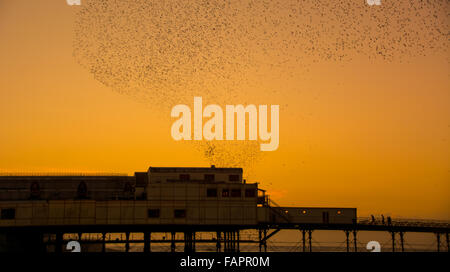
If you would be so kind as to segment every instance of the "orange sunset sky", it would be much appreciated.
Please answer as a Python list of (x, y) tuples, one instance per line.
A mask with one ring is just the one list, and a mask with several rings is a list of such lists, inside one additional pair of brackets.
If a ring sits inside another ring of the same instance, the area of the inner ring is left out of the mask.
[[(64, 0), (46, 1), (0, 0), (0, 172), (114, 172), (132, 174), (136, 171), (145, 171), (150, 166), (208, 166), (216, 162), (205, 156), (195, 143), (174, 141), (170, 134), (170, 110), (177, 102), (192, 106), (194, 94), (204, 97), (204, 105), (214, 103), (280, 105), (280, 144), (278, 150), (271, 152), (257, 152), (243, 170), (249, 182), (259, 182), (280, 205), (357, 207), (360, 216), (385, 214), (395, 217), (450, 219), (450, 100), (449, 55), (445, 46), (421, 47), (424, 41), (414, 40), (414, 36), (432, 38), (426, 35), (431, 29), (417, 25), (401, 34), (396, 27), (379, 30), (395, 32), (393, 38), (408, 36), (404, 43), (414, 43), (410, 46), (397, 41), (394, 45), (405, 46), (405, 50), (393, 48), (387, 58), (372, 55), (370, 46), (364, 47), (359, 53), (349, 48), (343, 61), (327, 55), (326, 50), (320, 46), (336, 37), (316, 37), (317, 50), (310, 54), (297, 51), (295, 45), (284, 51), (279, 51), (286, 37), (280, 34), (260, 52), (270, 50), (266, 55), (255, 54), (250, 57), (255, 62), (225, 71), (231, 77), (233, 92), (239, 94), (228, 101), (221, 94), (227, 83), (211, 78), (214, 71), (203, 71), (212, 84), (185, 86), (192, 90), (161, 104), (159, 100), (143, 99), (142, 92), (132, 96), (111, 86), (109, 78), (102, 78), (87, 67), (85, 59), (77, 59), (74, 38), (79, 24), (75, 24), (80, 9), (89, 8), (87, 0), (80, 6), (68, 6)], [(436, 24), (448, 27), (449, 2), (444, 1), (443, 10), (431, 7), (425, 11), (438, 13)], [(231, 58), (254, 47), (250, 42), (221, 55)], [(285, 8), (290, 11), (271, 12), (270, 18), (287, 18), (291, 9)], [(324, 19), (321, 26), (331, 33), (333, 24)], [(288, 59), (286, 66), (273, 60), (279, 57)], [(263, 29), (249, 28), (250, 33), (265, 33)], [(168, 92), (158, 80), (158, 92)], [(388, 49), (390, 37), (382, 39)], [(301, 57), (302, 61), (294, 61), (289, 56)], [(359, 2), (361, 10), (369, 7)], [(207, 92), (201, 86), (210, 86)], [(238, 63), (248, 61), (242, 57)], [(307, 38), (298, 36), (298, 41)]]

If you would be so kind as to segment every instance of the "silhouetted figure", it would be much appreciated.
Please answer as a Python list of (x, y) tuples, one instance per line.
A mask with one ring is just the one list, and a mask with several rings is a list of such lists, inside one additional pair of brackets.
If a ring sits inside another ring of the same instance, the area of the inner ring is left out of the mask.
[(382, 224), (385, 225), (385, 219), (383, 214), (381, 215), (382, 219)]
[(375, 224), (375, 219), (374, 215), (371, 215), (371, 224)]
[(387, 224), (390, 225), (392, 224), (392, 221), (390, 216), (388, 216), (387, 219)]

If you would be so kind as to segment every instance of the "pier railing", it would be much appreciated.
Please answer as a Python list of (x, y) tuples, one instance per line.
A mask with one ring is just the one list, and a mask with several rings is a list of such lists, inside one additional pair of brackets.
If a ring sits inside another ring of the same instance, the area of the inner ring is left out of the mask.
[(419, 219), (401, 218), (392, 218), (389, 222), (386, 217), (383, 222), (383, 218), (376, 217), (374, 221), (371, 217), (358, 217), (357, 223), (361, 225), (382, 226), (390, 226), (419, 227), (445, 228), (450, 228), (450, 221), (442, 220)]

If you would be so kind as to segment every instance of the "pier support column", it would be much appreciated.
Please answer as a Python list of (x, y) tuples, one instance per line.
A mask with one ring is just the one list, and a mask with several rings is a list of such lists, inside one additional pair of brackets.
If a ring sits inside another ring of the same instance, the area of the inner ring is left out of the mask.
[(263, 235), (264, 239), (264, 252), (267, 252), (267, 230), (268, 229), (264, 228), (263, 233), (264, 237)]
[(347, 230), (345, 230), (346, 240), (346, 251), (349, 252), (350, 252), (350, 244), (349, 235), (349, 231)]
[(232, 252), (236, 252), (235, 243), (235, 232), (233, 232), (235, 231), (231, 232), (231, 250)]
[(391, 233), (392, 247), (392, 252), (395, 252), (395, 233), (393, 230)]
[(224, 230), (223, 235), (223, 251), (226, 252), (227, 252), (227, 246), (228, 248), (227, 241), (227, 234)]
[(129, 252), (130, 248), (130, 246), (129, 242), (130, 232), (126, 232), (125, 234), (126, 236), (125, 251), (125, 252)]
[(308, 236), (309, 248), (309, 252), (312, 252), (312, 230), (308, 230)]
[(151, 232), (144, 232), (144, 252), (147, 253), (151, 252)]
[(106, 233), (102, 233), (102, 253), (105, 253), (106, 251)]
[(175, 246), (175, 232), (171, 232), (171, 252), (175, 252), (176, 247)]
[(217, 232), (216, 235), (216, 252), (220, 252), (221, 250), (221, 232)]
[(228, 252), (232, 252), (233, 250), (233, 241), (232, 232), (230, 231), (227, 232), (228, 240), (227, 238), (228, 242)]
[(228, 252), (233, 252), (233, 235), (231, 234), (233, 234), (230, 230), (228, 233)]
[(193, 233), (191, 232), (184, 232), (184, 252), (192, 252), (193, 240)]
[(437, 243), (437, 252), (440, 252), (440, 233), (436, 233)]
[(227, 248), (226, 232), (224, 230), (223, 235), (223, 252), (226, 252)]
[(229, 231), (227, 233), (227, 239), (228, 243), (227, 250), (228, 252), (232, 252), (233, 251), (232, 246), (233, 246), (232, 243), (232, 233), (233, 232)]
[(224, 248), (224, 252), (228, 252), (228, 234), (225, 230), (223, 233), (223, 238), (224, 236), (223, 240)]
[(230, 252), (234, 252), (234, 231), (230, 231)]
[(306, 252), (306, 230), (302, 230), (302, 244), (303, 252)]
[(353, 230), (353, 236), (354, 248), (354, 252), (357, 252), (357, 231), (355, 230)]
[(404, 252), (404, 234), (403, 232), (399, 232), (400, 240), (401, 247), (401, 251)]
[(227, 248), (227, 252), (230, 252), (231, 243), (230, 242), (231, 236), (230, 238), (230, 233), (228, 230), (226, 233), (226, 240)]

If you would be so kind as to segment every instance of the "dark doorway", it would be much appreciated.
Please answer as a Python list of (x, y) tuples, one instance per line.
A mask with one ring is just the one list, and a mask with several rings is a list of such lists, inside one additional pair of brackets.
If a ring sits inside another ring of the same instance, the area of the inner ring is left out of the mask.
[(329, 212), (322, 212), (323, 222), (324, 224), (328, 224), (329, 222)]

